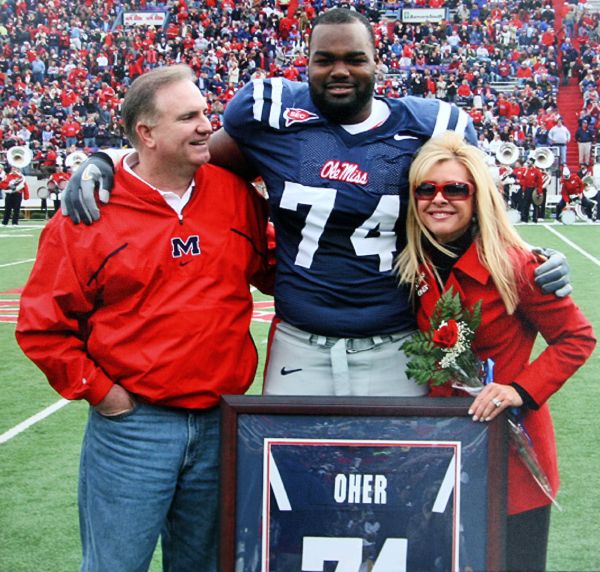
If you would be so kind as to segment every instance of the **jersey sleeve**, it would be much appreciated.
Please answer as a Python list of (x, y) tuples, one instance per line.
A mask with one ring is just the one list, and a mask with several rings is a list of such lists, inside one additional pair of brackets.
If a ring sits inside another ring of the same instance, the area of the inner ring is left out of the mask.
[(66, 399), (85, 399), (94, 405), (100, 402), (114, 384), (86, 352), (86, 338), (85, 317), (94, 310), (95, 299), (90, 288), (80, 282), (73, 260), (75, 256), (86, 257), (78, 252), (76, 240), (73, 236), (66, 240), (64, 229), (71, 222), (61, 218), (51, 221), (41, 235), (38, 254), (29, 279), (22, 293), (16, 332), (16, 338), (23, 351), (45, 374), (53, 388)]
[(403, 129), (426, 138), (434, 137), (450, 130), (464, 136), (469, 143), (477, 146), (477, 135), (471, 117), (457, 106), (441, 100), (409, 96), (402, 99), (406, 109), (406, 115), (403, 119)]
[(243, 143), (247, 141), (251, 136), (252, 130), (258, 126), (255, 116), (257, 112), (255, 103), (256, 91), (265, 91), (259, 87), (265, 84), (260, 80), (253, 80), (240, 89), (228, 104), (223, 116), (223, 127), (228, 134), (235, 139)]
[(224, 113), (223, 124), (225, 131), (232, 137), (243, 144), (251, 145), (256, 144), (256, 129), (283, 131), (294, 130), (307, 123), (314, 124), (321, 124), (325, 121), (319, 114), (309, 96), (308, 87), (305, 83), (290, 81), (283, 78), (253, 80), (240, 89), (229, 103)]

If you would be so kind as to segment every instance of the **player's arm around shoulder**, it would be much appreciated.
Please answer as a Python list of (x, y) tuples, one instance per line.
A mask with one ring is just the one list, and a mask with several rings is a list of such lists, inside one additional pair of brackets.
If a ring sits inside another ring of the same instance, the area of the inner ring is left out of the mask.
[(212, 134), (209, 140), (210, 163), (221, 167), (230, 171), (247, 180), (251, 180), (257, 175), (251, 167), (236, 140), (227, 133), (224, 128), (220, 128), (219, 130)]

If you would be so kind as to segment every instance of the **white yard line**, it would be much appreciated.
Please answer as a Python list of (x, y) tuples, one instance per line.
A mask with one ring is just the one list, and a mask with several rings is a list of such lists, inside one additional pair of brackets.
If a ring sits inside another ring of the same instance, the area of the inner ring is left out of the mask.
[(556, 230), (553, 226), (548, 224), (542, 225), (549, 231), (559, 238), (564, 242), (570, 246), (598, 266), (600, 266), (600, 260), (587, 252), (569, 239)]
[(11, 266), (33, 262), (35, 261), (35, 258), (31, 259), (26, 259), (13, 262), (4, 264), (0, 264), (0, 268), (8, 267)]
[(0, 435), (0, 444), (5, 443), (25, 430), (59, 410), (70, 402), (69, 400), (62, 399), (15, 426), (11, 429)]

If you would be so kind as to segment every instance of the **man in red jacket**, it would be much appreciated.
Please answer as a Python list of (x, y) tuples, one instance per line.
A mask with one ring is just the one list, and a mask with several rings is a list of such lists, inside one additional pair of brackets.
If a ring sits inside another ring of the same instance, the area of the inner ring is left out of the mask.
[(265, 201), (243, 180), (219, 167), (209, 165), (208, 141), (212, 130), (206, 114), (207, 106), (187, 65), (155, 69), (132, 83), (122, 107), (125, 131), (137, 151), (121, 161), (116, 173), (113, 197), (99, 224), (85, 231), (65, 217), (53, 217), (42, 233), (38, 258), (22, 295), (16, 337), (24, 352), (43, 370), (52, 386), (65, 398), (87, 400), (91, 407), (81, 458), (79, 502), (84, 571), (147, 570), (160, 534), (165, 568), (174, 572), (197, 570), (216, 572), (219, 445), (219, 396), (244, 393), (254, 378), (258, 356), (249, 331), (253, 304), (248, 283), (268, 288)]
[(563, 168), (563, 175), (561, 179), (561, 198), (556, 208), (556, 219), (559, 220), (563, 210), (567, 205), (573, 205), (580, 204), (583, 208), (586, 215), (591, 221), (593, 218), (593, 209), (596, 204), (583, 195), (584, 188), (584, 184), (582, 180), (577, 174), (571, 173), (568, 167)]
[(76, 121), (72, 115), (69, 115), (67, 119), (63, 125), (61, 129), (61, 134), (67, 148), (77, 145), (78, 140), (78, 136), (81, 130), (81, 124), (77, 121)]
[(11, 219), (13, 225), (19, 225), (20, 208), (23, 198), (29, 199), (29, 189), (25, 178), (20, 170), (16, 167), (12, 167), (10, 172), (6, 176), (0, 183), (0, 189), (4, 190), (5, 199), (4, 214), (2, 223), (5, 227)]

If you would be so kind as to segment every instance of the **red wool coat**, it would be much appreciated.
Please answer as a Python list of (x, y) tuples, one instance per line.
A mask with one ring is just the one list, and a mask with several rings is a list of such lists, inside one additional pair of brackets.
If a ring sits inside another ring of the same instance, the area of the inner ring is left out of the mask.
[[(444, 289), (454, 288), (460, 294), (463, 305), (470, 307), (482, 299), (482, 322), (477, 332), (473, 350), (482, 359), (492, 358), (495, 362), (495, 382), (505, 384), (515, 382), (525, 389), (540, 407), (537, 411), (528, 409), (523, 422), (533, 441), (535, 449), (555, 493), (558, 489), (559, 479), (554, 431), (547, 401), (591, 354), (595, 346), (595, 339), (591, 325), (570, 297), (560, 299), (552, 295), (545, 295), (534, 283), (534, 270), (539, 264), (534, 255), (528, 252), (513, 255), (515, 266), (521, 273), (518, 285), (520, 301), (515, 313), (509, 316), (487, 269), (480, 263), (474, 243), (456, 263)], [(508, 514), (512, 515), (546, 505), (550, 502), (533, 479), (528, 470), (511, 447), (509, 455), (508, 480)], [(432, 275), (424, 267), (417, 316), (419, 329), (430, 329), (429, 319), (441, 292)], [(531, 361), (531, 352), (538, 332), (549, 345), (539, 356)], [(452, 394), (445, 388), (433, 388), (431, 395)]]

